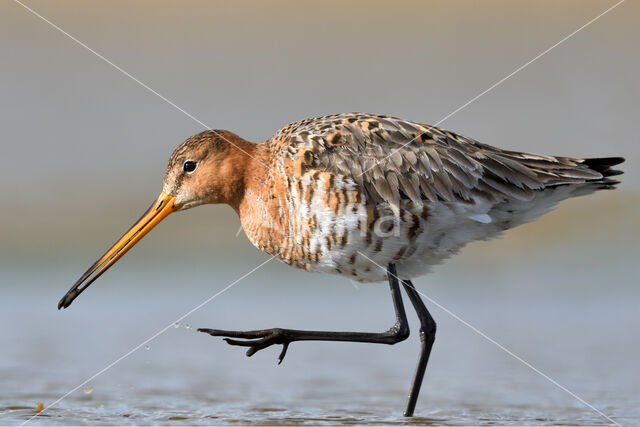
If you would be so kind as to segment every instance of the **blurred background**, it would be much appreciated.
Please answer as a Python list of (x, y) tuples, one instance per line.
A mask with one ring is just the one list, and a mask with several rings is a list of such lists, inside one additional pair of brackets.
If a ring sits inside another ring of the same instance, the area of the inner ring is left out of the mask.
[[(226, 206), (205, 206), (170, 217), (66, 310), (58, 313), (57, 302), (84, 270), (137, 219), (160, 191), (166, 160), (177, 144), (204, 128), (14, 2), (0, 3), (0, 126), (1, 132), (0, 319), (5, 327), (0, 334), (0, 424), (20, 424), (34, 415), (35, 402), (51, 403), (268, 258), (247, 241), (234, 212)], [(213, 128), (229, 129), (252, 141), (262, 141), (291, 121), (339, 112), (358, 111), (387, 114), (433, 124), (612, 5), (614, 1), (399, 1), (395, 2), (195, 1), (25, 1), (26, 5)], [(510, 231), (500, 240), (470, 244), (460, 255), (415, 282), (418, 289), (623, 425), (639, 423), (639, 296), (640, 178), (637, 122), (640, 115), (640, 57), (638, 51), (640, 4), (628, 0), (440, 125), (445, 128), (505, 149), (569, 156), (625, 156), (620, 189), (567, 201), (537, 222)], [(29, 423), (33, 424), (328, 423), (406, 422), (400, 416), (418, 354), (418, 334), (394, 347), (338, 343), (294, 343), (281, 367), (275, 364), (279, 349), (268, 349), (247, 360), (243, 350), (194, 331), (196, 327), (247, 329), (271, 327), (378, 331), (393, 324), (393, 311), (386, 284), (356, 285), (341, 277), (309, 274), (273, 261), (245, 279), (96, 378)], [(438, 325), (438, 335), (416, 413), (420, 421), (441, 424), (597, 424), (610, 422), (428, 301)]]

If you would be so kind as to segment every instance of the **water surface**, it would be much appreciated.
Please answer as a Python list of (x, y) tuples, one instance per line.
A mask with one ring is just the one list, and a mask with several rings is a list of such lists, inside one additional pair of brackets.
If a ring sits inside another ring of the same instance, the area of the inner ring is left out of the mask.
[[(275, 263), (237, 285), (162, 334), (88, 383), (92, 393), (85, 393), (85, 385), (37, 417), (33, 418), (36, 402), (50, 404), (241, 275), (249, 266), (232, 264), (212, 278), (192, 269), (189, 282), (181, 282), (175, 272), (132, 270), (129, 264), (108, 274), (64, 312), (56, 311), (57, 299), (65, 292), (64, 277), (71, 277), (71, 271), (31, 272), (38, 284), (5, 271), (5, 282), (16, 285), (3, 299), (0, 319), (5, 327), (0, 337), (1, 359), (0, 420), (4, 424), (100, 424), (417, 424), (454, 425), (483, 424), (599, 425), (611, 423), (432, 304), (427, 302), (438, 323), (438, 335), (414, 419), (401, 417), (418, 352), (417, 324), (411, 312), (412, 334), (409, 340), (394, 346), (344, 343), (293, 343), (282, 365), (275, 364), (280, 348), (264, 350), (247, 359), (243, 350), (196, 331), (196, 327), (248, 329), (274, 326), (315, 329), (381, 331), (393, 324), (393, 310), (386, 285), (354, 285), (343, 279), (297, 272)], [(454, 267), (416, 282), (419, 289), (621, 424), (634, 425), (640, 420), (638, 393), (640, 349), (638, 342), (637, 290), (623, 276), (603, 293), (597, 273), (575, 284), (569, 270), (486, 273), (492, 282), (477, 277), (472, 285), (468, 273), (456, 273)], [(55, 286), (41, 286), (47, 277)]]

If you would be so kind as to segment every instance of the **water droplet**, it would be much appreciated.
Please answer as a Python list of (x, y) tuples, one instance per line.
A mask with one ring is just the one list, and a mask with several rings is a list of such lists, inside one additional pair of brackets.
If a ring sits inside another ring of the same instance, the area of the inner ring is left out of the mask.
[(84, 393), (88, 395), (92, 393), (93, 389), (91, 386), (88, 386), (84, 388)]
[(150, 346), (149, 345), (145, 345), (144, 349), (145, 347), (145, 350), (150, 350)]
[(175, 328), (179, 328), (180, 324), (179, 322), (175, 322), (173, 326)]
[(185, 328), (187, 329), (191, 329), (191, 326), (189, 324), (185, 324)]

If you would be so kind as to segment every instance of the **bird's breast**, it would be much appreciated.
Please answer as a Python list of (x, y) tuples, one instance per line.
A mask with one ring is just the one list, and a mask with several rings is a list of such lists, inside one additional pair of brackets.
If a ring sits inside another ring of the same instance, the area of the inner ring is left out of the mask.
[(283, 262), (307, 270), (340, 274), (359, 281), (376, 281), (385, 279), (385, 267), (391, 262), (397, 262), (412, 257), (419, 248), (419, 236), (425, 231), (428, 218), (428, 207), (418, 206), (409, 201), (398, 207), (387, 204), (372, 204), (364, 193), (352, 179), (320, 171), (310, 171), (300, 175), (292, 174), (266, 184), (263, 189), (247, 196), (252, 200), (244, 205), (241, 216), (243, 227), (250, 241), (261, 250), (279, 257)]

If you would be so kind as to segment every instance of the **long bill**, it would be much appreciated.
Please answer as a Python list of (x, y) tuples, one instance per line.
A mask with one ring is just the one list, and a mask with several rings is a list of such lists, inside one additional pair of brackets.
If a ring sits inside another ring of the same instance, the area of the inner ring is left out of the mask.
[(158, 198), (134, 225), (100, 258), (84, 273), (59, 302), (58, 309), (65, 308), (69, 306), (79, 294), (83, 292), (89, 286), (109, 268), (160, 222), (176, 209), (174, 203), (176, 198), (162, 192)]

